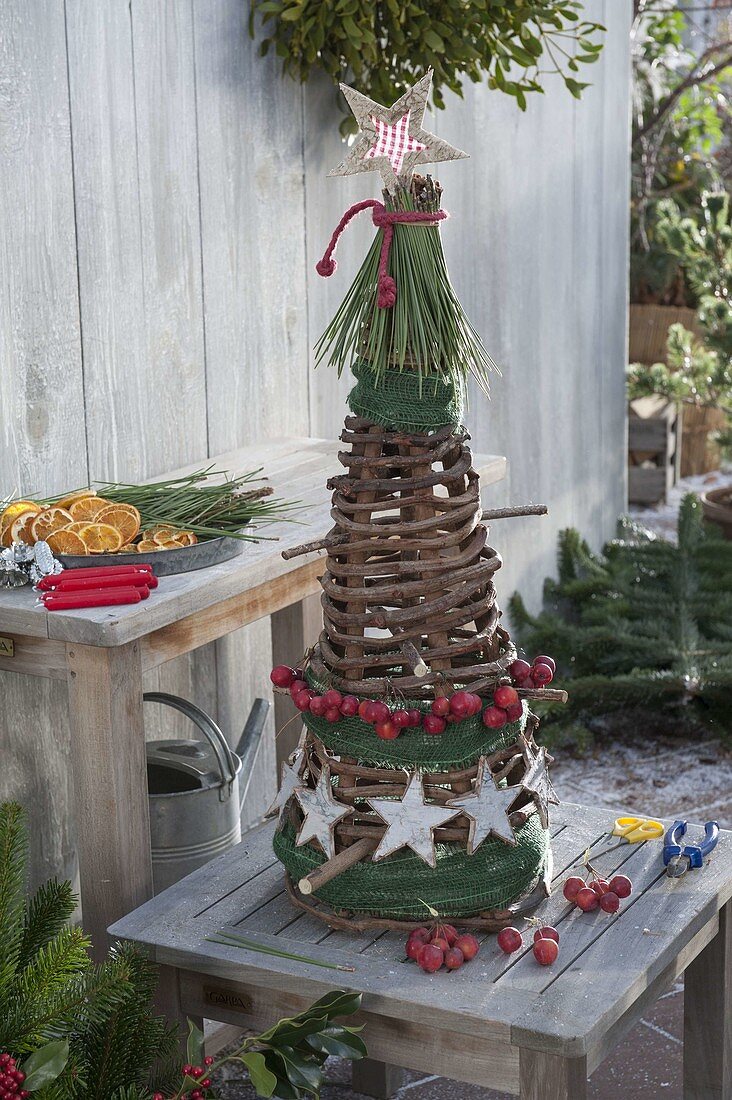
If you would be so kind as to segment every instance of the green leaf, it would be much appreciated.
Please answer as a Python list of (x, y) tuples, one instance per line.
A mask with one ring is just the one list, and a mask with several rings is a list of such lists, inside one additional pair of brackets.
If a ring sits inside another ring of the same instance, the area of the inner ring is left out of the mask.
[(30, 1092), (36, 1091), (49, 1084), (59, 1076), (67, 1064), (69, 1053), (69, 1040), (59, 1040), (50, 1042), (38, 1049), (25, 1060), (22, 1067), (26, 1077), (23, 1088)]
[(194, 1021), (188, 1018), (188, 1034), (186, 1046), (187, 1062), (192, 1065), (197, 1065), (201, 1064), (205, 1053), (204, 1046), (204, 1034), (197, 1026)]
[(582, 83), (565, 76), (564, 81), (565, 85), (571, 93), (576, 99), (580, 99), (581, 97), (582, 90), (590, 85), (587, 83)]
[(432, 29), (427, 29), (423, 34), (423, 39), (430, 48), (441, 53), (445, 50), (445, 43), (441, 37)]
[(239, 1056), (241, 1060), (247, 1067), (251, 1082), (258, 1096), (269, 1098), (273, 1096), (277, 1085), (277, 1077), (267, 1068), (264, 1055), (259, 1052), (248, 1052)]

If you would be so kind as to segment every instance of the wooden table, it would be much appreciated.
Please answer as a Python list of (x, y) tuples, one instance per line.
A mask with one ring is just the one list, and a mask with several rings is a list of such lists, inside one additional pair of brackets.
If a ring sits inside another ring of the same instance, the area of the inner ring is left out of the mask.
[[(498, 950), (494, 936), (485, 937), (479, 957), (456, 973), (423, 974), (415, 965), (402, 962), (404, 937), (397, 934), (331, 932), (320, 920), (295, 908), (284, 893), (283, 870), (272, 854), (272, 823), (247, 833), (240, 846), (185, 879), (115, 925), (110, 933), (143, 944), (157, 962), (177, 969), (180, 1007), (186, 1014), (259, 1029), (298, 1010), (328, 990), (338, 986), (363, 993), (362, 1023), (371, 1060), (358, 1072), (358, 1090), (384, 1096), (396, 1083), (392, 1066), (403, 1066), (521, 1095), (522, 1100), (584, 1100), (587, 1077), (653, 1001), (685, 970), (684, 1100), (728, 1100), (732, 1094), (732, 832), (723, 832), (707, 866), (675, 880), (665, 876), (660, 840), (598, 856), (597, 866), (609, 875), (620, 870), (631, 877), (635, 889), (618, 914), (582, 913), (564, 901), (560, 884), (587, 848), (597, 853), (608, 846), (609, 814), (564, 803), (553, 812), (554, 893), (536, 913), (562, 935), (558, 961), (548, 969), (538, 965), (530, 952), (507, 957)], [(232, 925), (252, 939), (311, 957), (356, 966), (352, 975), (208, 941), (205, 937)]]
[[(212, 464), (235, 475), (262, 467), (278, 496), (301, 502), (296, 515), (300, 523), (274, 522), (261, 533), (277, 540), (245, 545), (242, 555), (206, 570), (164, 578), (148, 600), (135, 606), (46, 613), (29, 588), (0, 591), (0, 670), (67, 680), (76, 817), (84, 925), (100, 956), (106, 949), (106, 927), (152, 895), (152, 883), (143, 714), (142, 673), (264, 617), (271, 616), (274, 662), (297, 661), (313, 638), (303, 615), (303, 601), (318, 591), (323, 558), (317, 552), (285, 562), (280, 555), (284, 548), (321, 537), (332, 527), (326, 479), (339, 471), (336, 441), (290, 437), (240, 449), (171, 473), (171, 477)], [(485, 486), (505, 477), (505, 458), (476, 455), (474, 462)], [(278, 725), (292, 714), (287, 707)]]

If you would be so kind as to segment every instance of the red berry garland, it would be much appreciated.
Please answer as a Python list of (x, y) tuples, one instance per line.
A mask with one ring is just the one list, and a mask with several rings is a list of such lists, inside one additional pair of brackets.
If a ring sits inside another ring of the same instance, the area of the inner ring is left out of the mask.
[(18, 1068), (16, 1060), (10, 1053), (5, 1052), (0, 1055), (0, 1096), (5, 1100), (14, 1100), (18, 1097), (24, 1099), (30, 1096), (30, 1092), (22, 1088), (26, 1078), (25, 1072)]

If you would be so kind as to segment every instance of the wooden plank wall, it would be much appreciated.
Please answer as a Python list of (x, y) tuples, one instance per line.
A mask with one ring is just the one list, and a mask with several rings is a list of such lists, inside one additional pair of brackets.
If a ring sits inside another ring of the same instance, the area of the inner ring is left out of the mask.
[[(260, 59), (247, 33), (244, 0), (0, 0), (0, 424), (0, 488), (53, 492), (95, 478), (143, 478), (258, 439), (284, 434), (337, 435), (350, 382), (312, 364), (312, 345), (345, 291), (373, 231), (367, 219), (352, 225), (339, 249), (339, 272), (325, 282), (312, 269), (347, 203), (376, 193), (376, 177), (324, 178), (342, 155), (334, 90), (317, 77), (304, 88), (282, 79), (275, 59)], [(588, 12), (608, 26), (606, 51), (580, 104), (555, 81), (524, 115), (504, 96), (473, 85), (432, 123), (439, 133), (471, 153), (472, 161), (442, 167), (446, 206), (455, 214), (443, 231), (454, 283), (504, 373), (489, 403), (473, 394), (469, 420), (477, 448), (509, 455), (509, 481), (490, 491), (490, 502), (546, 500), (550, 519), (507, 522), (492, 535), (506, 561), (500, 585), (506, 596), (518, 586), (535, 606), (544, 576), (553, 570), (557, 530), (576, 523), (595, 545), (608, 535), (624, 501), (624, 396), (628, 158), (628, 40), (631, 0), (588, 0)], [(33, 808), (33, 878), (74, 872), (74, 841), (63, 685), (5, 674), (0, 681), (0, 798), (17, 797)], [(234, 741), (255, 694), (267, 694), (269, 624), (261, 623), (154, 673), (148, 685), (186, 695), (214, 713)], [(249, 816), (260, 815), (274, 781), (271, 731)], [(149, 717), (149, 736), (186, 736), (185, 722), (155, 706)]]

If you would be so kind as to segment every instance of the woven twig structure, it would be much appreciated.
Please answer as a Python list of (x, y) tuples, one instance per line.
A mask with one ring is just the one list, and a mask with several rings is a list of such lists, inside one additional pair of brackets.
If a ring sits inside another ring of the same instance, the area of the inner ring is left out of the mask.
[(431, 434), (390, 431), (360, 417), (347, 417), (341, 439), (348, 446), (337, 455), (347, 472), (331, 479), (333, 527), (322, 585), (324, 625), (313, 667), (316, 675), (324, 669), (333, 685), (360, 695), (383, 697), (397, 678), (399, 690), (410, 697), (431, 697), (458, 684), (470, 684), (475, 691), (494, 683), (516, 656), (506, 634), (498, 629), (499, 613), (492, 576), (502, 564), (499, 554), (487, 544), (487, 529), (481, 520), (479, 477), (473, 468), (466, 430), (447, 426)]

